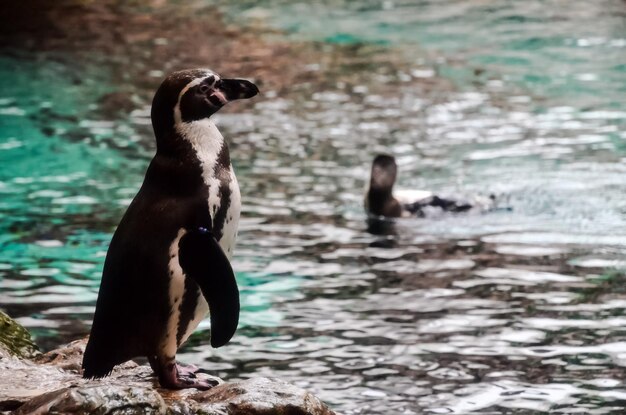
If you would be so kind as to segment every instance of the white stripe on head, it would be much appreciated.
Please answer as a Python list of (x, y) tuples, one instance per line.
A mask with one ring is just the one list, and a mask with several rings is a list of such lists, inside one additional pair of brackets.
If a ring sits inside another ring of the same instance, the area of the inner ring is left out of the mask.
[(194, 87), (194, 86), (198, 85), (208, 78), (212, 76), (214, 77), (214, 82), (221, 78), (217, 74), (209, 70), (205, 70), (205, 77), (197, 78), (191, 81), (183, 88), (179, 94), (177, 102), (174, 108), (174, 116), (175, 124), (177, 125), (183, 122), (181, 113), (180, 108), (181, 99), (189, 89)]

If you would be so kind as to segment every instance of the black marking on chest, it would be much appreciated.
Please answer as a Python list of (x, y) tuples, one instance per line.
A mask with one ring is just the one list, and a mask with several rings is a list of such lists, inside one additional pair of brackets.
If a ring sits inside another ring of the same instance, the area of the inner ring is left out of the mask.
[(224, 145), (221, 150), (216, 163), (215, 171), (220, 183), (218, 193), (220, 204), (219, 208), (212, 212), (213, 232), (217, 240), (220, 241), (223, 236), (223, 232), (227, 214), (231, 204), (231, 198), (232, 192), (230, 187), (232, 179), (230, 171), (231, 170), (228, 146)]

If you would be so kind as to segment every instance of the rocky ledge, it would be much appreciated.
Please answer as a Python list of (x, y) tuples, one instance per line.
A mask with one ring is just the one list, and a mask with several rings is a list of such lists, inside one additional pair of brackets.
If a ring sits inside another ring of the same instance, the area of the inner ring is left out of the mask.
[[(265, 378), (255, 378), (241, 381), (225, 382), (217, 378), (219, 385), (207, 391), (190, 390), (174, 391), (161, 389), (148, 366), (129, 362), (116, 368), (110, 377), (103, 380), (85, 380), (80, 377), (80, 366), (87, 339), (79, 340), (44, 354), (35, 351), (26, 331), (0, 312), (3, 324), (0, 328), (0, 412), (19, 415), (32, 414), (114, 414), (118, 415), (143, 414), (153, 414), (278, 415), (330, 415), (335, 413), (317, 398), (305, 390), (277, 379)], [(11, 336), (11, 347), (7, 347), (7, 342), (2, 335), (10, 324), (13, 333), (19, 331), (20, 339)], [(14, 352), (16, 340), (22, 351), (27, 344), (28, 354)], [(211, 377), (200, 372), (199, 376)]]

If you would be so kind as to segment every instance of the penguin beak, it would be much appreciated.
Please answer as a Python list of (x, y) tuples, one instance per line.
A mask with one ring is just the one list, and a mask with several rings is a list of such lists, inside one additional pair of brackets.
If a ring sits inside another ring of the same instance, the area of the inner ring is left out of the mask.
[(251, 82), (243, 79), (220, 79), (215, 86), (216, 92), (221, 92), (221, 94), (225, 99), (225, 103), (235, 100), (242, 99), (248, 99), (253, 97), (259, 93), (259, 90), (257, 86)]

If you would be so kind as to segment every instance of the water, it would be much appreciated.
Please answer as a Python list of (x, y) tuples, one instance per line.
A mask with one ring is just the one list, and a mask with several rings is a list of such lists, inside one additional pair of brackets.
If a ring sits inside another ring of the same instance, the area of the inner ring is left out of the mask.
[[(626, 358), (625, 316), (626, 220), (625, 74), (626, 8), (621, 1), (447, 1), (308, 3), (269, 1), (220, 5), (231, 22), (281, 28), (272, 38), (294, 42), (321, 41), (330, 79), (284, 91), (264, 91), (251, 108), (234, 107), (216, 120), (229, 141), (245, 204), (234, 264), (241, 290), (243, 307), (239, 332), (227, 348), (211, 350), (207, 321), (180, 354), (181, 361), (198, 364), (224, 377), (276, 376), (305, 387), (343, 414), (434, 413), (464, 414), (567, 413), (620, 414), (626, 406), (623, 375)], [(77, 68), (69, 58), (36, 65), (27, 55), (0, 59), (0, 244), (0, 304), (34, 333), (39, 344), (49, 348), (88, 332), (105, 251), (116, 224), (140, 183), (154, 144), (146, 124), (147, 100), (137, 100), (130, 116), (103, 111), (100, 97), (134, 82), (118, 80), (106, 65), (88, 64)], [(379, 150), (396, 154), (400, 169), (399, 186), (496, 195), (511, 210), (479, 215), (407, 220), (369, 230), (360, 203), (371, 160)], [(337, 52), (354, 54), (356, 63), (336, 59)], [(149, 94), (149, 85), (140, 85), (133, 92)]]

